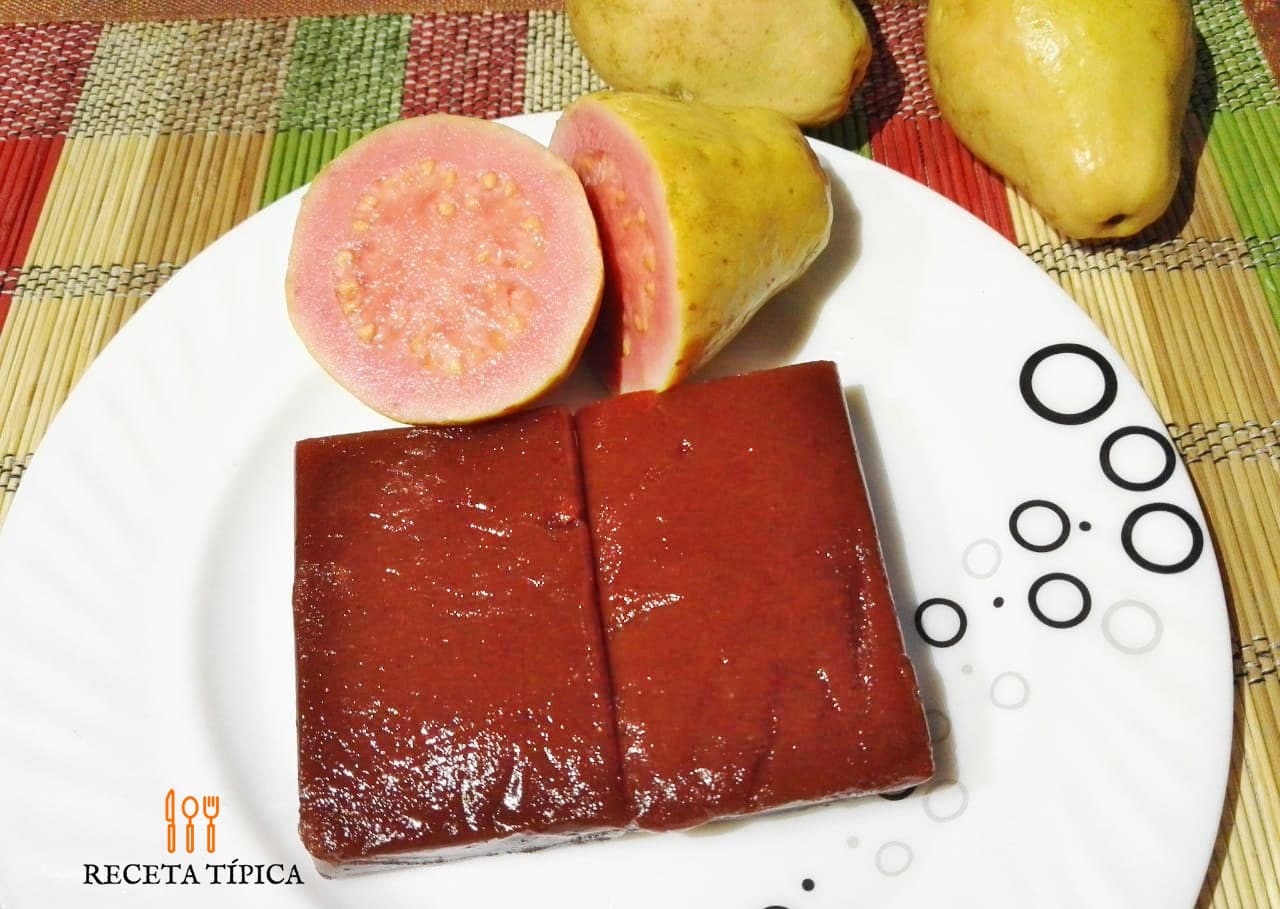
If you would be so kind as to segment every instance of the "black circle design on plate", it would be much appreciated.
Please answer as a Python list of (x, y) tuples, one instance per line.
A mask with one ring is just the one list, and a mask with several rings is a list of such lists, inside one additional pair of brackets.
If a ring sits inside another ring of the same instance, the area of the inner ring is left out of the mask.
[[(1204, 550), (1204, 533), (1192, 516), (1183, 509), (1170, 503), (1151, 503), (1139, 507), (1129, 514), (1121, 529), (1121, 542), (1125, 552), (1135, 563), (1145, 569), (1156, 573), (1171, 574), (1182, 572), (1194, 565)], [(1133, 541), (1133, 532), (1139, 520), (1146, 514), (1161, 512), (1171, 514), (1183, 521), (1191, 535), (1191, 546), (1186, 556), (1174, 563), (1168, 564), (1154, 562), (1138, 552)]]
[(881, 793), (881, 798), (891, 801), (899, 801), (904, 799), (913, 794), (917, 787), (913, 786), (895, 792), (885, 793)]
[[(1172, 445), (1163, 435), (1149, 428), (1135, 425), (1120, 428), (1107, 436), (1100, 449), (1100, 462), (1103, 473), (1114, 484), (1130, 491), (1149, 491), (1158, 488), (1172, 476), (1175, 468), (1176, 460)], [(1126, 436), (1141, 435), (1154, 441), (1159, 445), (1164, 456), (1164, 463), (1159, 472), (1154, 478), (1146, 481), (1133, 481), (1120, 476), (1111, 462), (1111, 451), (1115, 444)]]
[[(1074, 576), (1063, 572), (1054, 572), (1042, 576), (1034, 582), (1028, 592), (1028, 603), (1033, 614), (1043, 623), (1051, 627), (1061, 629), (1071, 628), (1083, 622), (1091, 612), (1091, 595), (1084, 583)], [(1081, 597), (1081, 605), (1077, 614), (1067, 619), (1060, 620), (1049, 617), (1040, 607), (1038, 599), (1041, 590), (1046, 584), (1055, 580), (1064, 581), (1076, 588)]]
[(806, 878), (802, 880), (801, 886), (803, 890), (807, 891), (812, 891), (815, 887), (815, 883), (811, 878)]
[[(1065, 511), (1059, 506), (1047, 500), (1037, 499), (1024, 502), (1017, 506), (1011, 514), (1009, 521), (1009, 531), (1014, 540), (1023, 547), (1031, 551), (1041, 553), (1053, 551), (1065, 543), (1070, 533), (1070, 521)], [(1025, 538), (1018, 528), (1018, 522), (1022, 515), (1032, 508), (1044, 508), (1053, 512), (1060, 522), (1061, 526), (1058, 536), (1047, 544), (1035, 544)]]
[[(921, 639), (932, 646), (943, 648), (952, 646), (961, 640), (967, 629), (967, 617), (962, 607), (954, 601), (943, 598), (932, 598), (921, 603), (917, 608), (914, 615), (914, 625)], [(954, 611), (958, 619), (958, 627), (956, 631), (949, 639), (938, 639), (929, 635), (924, 628), (924, 617), (927, 610), (936, 607), (946, 607)]]
[(1087, 532), (1092, 529), (1092, 524), (1088, 521), (1081, 521), (1078, 526), (1081, 531)]
[(1004, 598), (1000, 596), (996, 596), (993, 601), (993, 606), (1000, 609), (1004, 604)]
[[(1109, 362), (1094, 349), (1075, 343), (1058, 343), (1042, 348), (1031, 355), (1024, 364), (1020, 374), (1019, 387), (1023, 398), (1032, 411), (1044, 419), (1063, 425), (1080, 425), (1090, 422), (1105, 413), (1115, 400), (1118, 388), (1116, 372)], [(1077, 412), (1063, 412), (1055, 410), (1039, 399), (1032, 384), (1036, 370), (1045, 360), (1060, 354), (1076, 354), (1090, 360), (1098, 369), (1102, 376), (1104, 385), (1100, 398), (1087, 409)]]

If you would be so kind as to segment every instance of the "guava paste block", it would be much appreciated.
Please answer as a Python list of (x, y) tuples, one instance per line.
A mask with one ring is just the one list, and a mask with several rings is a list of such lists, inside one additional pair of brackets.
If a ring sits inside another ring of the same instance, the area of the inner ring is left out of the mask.
[(836, 367), (824, 361), (651, 393), (637, 392), (594, 404), (576, 415), (627, 793), (637, 824), (648, 829), (682, 828), (708, 820), (852, 795), (896, 790), (921, 782), (933, 773), (926, 721), (893, 606)]
[(567, 411), (547, 408), (475, 427), (389, 430), (304, 440), (296, 448), (296, 571), (294, 593), (301, 838), (323, 871), (336, 874), (363, 865), (395, 864), (541, 846), (625, 824), (616, 737), (593, 581), (592, 558), (571, 420)]

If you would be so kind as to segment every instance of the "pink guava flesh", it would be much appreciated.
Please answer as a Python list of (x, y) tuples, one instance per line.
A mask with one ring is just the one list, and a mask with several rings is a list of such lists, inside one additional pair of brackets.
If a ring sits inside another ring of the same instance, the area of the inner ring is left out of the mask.
[(626, 125), (600, 104), (579, 107), (559, 119), (550, 148), (571, 164), (581, 180), (597, 222), (605, 261), (604, 299), (592, 342), (591, 360), (608, 386), (619, 392), (666, 387), (679, 355), (681, 326), (674, 262), (674, 246), (665, 188), (645, 147)]
[(448, 115), (433, 115), (396, 122), (365, 137), (329, 164), (306, 192), (295, 229), (286, 285), (291, 321), (310, 353), (336, 381), (375, 410), (407, 423), (465, 423), (509, 412), (546, 391), (573, 370), (593, 324), (601, 298), (603, 267), (595, 224), (581, 185), (569, 166), (533, 140), (499, 123)]

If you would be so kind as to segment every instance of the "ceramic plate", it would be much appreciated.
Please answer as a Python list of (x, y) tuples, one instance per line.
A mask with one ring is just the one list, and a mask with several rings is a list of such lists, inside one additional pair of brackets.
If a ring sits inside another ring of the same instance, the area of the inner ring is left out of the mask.
[[(1154, 409), (1111, 345), (1057, 286), (1006, 241), (938, 195), (861, 157), (818, 143), (832, 181), (837, 220), (830, 246), (806, 277), (769, 306), (705, 374), (716, 375), (813, 359), (836, 360), (845, 383), (908, 646), (920, 677), (939, 763), (937, 780), (900, 799), (873, 797), (679, 834), (650, 835), (327, 881), (317, 876), (297, 838), (291, 611), (293, 442), (305, 437), (388, 425), (334, 385), (309, 358), (287, 324), (281, 282), (299, 198), (296, 193), (247, 220), (177, 273), (95, 362), (44, 439), (0, 536), (0, 904), (10, 909), (57, 906), (562, 907), (1025, 907), (1190, 906), (1210, 859), (1227, 773), (1232, 711), (1229, 642), (1223, 590), (1197, 497)], [(163, 803), (171, 788), (180, 812), (186, 797), (220, 797), (213, 854), (200, 816), (189, 855), (182, 820), (170, 855)], [(558, 396), (580, 402), (601, 392), (582, 372)], [(543, 114), (511, 122), (545, 141), (554, 118)]]

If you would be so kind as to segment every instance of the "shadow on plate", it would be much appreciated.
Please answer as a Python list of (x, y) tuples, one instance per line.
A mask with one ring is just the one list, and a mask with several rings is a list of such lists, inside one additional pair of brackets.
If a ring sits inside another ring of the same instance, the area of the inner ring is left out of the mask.
[[(907, 651), (914, 667), (922, 699), (927, 708), (948, 715), (944, 686), (933, 661), (932, 648), (922, 642), (914, 631), (913, 608), (920, 600), (906, 568), (906, 549), (889, 485), (887, 469), (866, 398), (861, 386), (845, 388), (845, 394), (859, 457), (873, 512), (882, 552)], [(938, 732), (931, 726), (935, 763), (935, 780), (959, 780), (953, 737), (948, 734), (937, 740)]]

